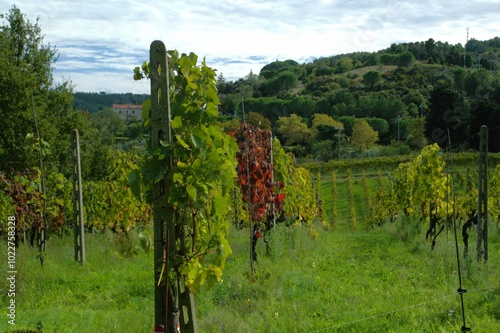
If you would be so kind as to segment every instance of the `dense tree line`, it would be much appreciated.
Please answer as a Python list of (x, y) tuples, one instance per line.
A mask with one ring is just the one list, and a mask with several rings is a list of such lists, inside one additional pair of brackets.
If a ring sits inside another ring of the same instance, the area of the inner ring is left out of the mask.
[[(500, 66), (500, 38), (496, 37), (488, 41), (469, 40), (465, 46), (432, 40), (419, 42), (392, 44), (389, 48), (375, 52), (360, 52), (321, 58), (305, 64), (298, 64), (295, 60), (275, 61), (263, 67), (258, 75), (252, 73), (236, 81), (227, 81), (221, 73), (217, 79), (221, 102), (220, 112), (227, 116), (236, 115), (241, 122), (244, 111), (258, 113), (269, 121), (274, 133), (290, 145), (289, 149), (303, 156), (317, 157), (314, 152), (316, 146), (330, 153), (322, 155), (333, 157), (339, 143), (342, 147), (343, 154), (361, 153), (370, 154), (366, 151), (375, 149), (372, 144), (354, 147), (352, 130), (357, 119), (365, 119), (367, 123), (377, 134), (377, 144), (387, 147), (393, 145), (396, 149), (375, 148), (380, 151), (393, 153), (422, 148), (425, 144), (437, 142), (442, 148), (448, 144), (448, 130), (454, 150), (464, 150), (477, 147), (477, 133), (483, 124), (493, 128), (500, 126), (500, 81), (498, 73)], [(304, 131), (304, 126), (310, 131), (317, 114), (326, 115), (341, 123), (343, 128), (339, 140), (338, 130), (323, 128), (325, 132), (319, 137)], [(286, 117), (290, 123), (301, 122), (305, 125), (296, 125), (297, 133), (303, 133), (303, 137), (291, 143), (287, 138), (290, 134), (280, 134), (279, 129)], [(490, 135), (490, 151), (500, 151), (500, 136), (495, 130)]]
[(140, 104), (150, 96), (145, 94), (121, 93), (91, 92), (75, 92), (74, 94), (73, 107), (76, 109), (86, 111), (92, 113), (102, 109), (111, 107), (114, 104)]
[[(143, 95), (123, 94), (110, 95), (101, 93), (95, 94), (74, 93), (72, 84), (69, 80), (54, 86), (52, 70), (58, 56), (58, 50), (44, 42), (39, 22), (30, 22), (18, 7), (13, 6), (9, 11), (1, 16), (0, 39), (0, 118), (0, 170), (10, 174), (39, 168), (41, 156), (46, 171), (62, 173), (68, 178), (72, 176), (73, 165), (71, 149), (71, 137), (73, 129), (79, 129), (83, 176), (86, 180), (101, 179), (109, 173), (111, 157), (115, 149), (140, 149), (145, 145), (139, 138), (144, 132), (143, 124), (128, 124), (108, 108), (114, 103), (142, 103)], [(88, 100), (87, 107), (76, 108), (79, 102), (75, 95), (82, 101)], [(92, 115), (82, 110), (95, 111)], [(85, 99), (93, 94), (95, 98)]]

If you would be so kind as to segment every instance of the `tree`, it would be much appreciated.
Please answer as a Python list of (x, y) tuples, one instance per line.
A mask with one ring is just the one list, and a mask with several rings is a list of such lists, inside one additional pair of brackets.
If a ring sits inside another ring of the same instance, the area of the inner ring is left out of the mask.
[(400, 67), (409, 67), (413, 65), (415, 61), (415, 58), (413, 54), (409, 51), (405, 51), (405, 52), (398, 54), (396, 58), (396, 65)]
[(295, 96), (291, 101), (290, 99), (286, 105), (290, 113), (294, 113), (303, 118), (310, 118), (314, 112), (316, 106), (316, 102), (313, 98), (301, 96)]
[(110, 135), (109, 139), (112, 144), (115, 137), (123, 135), (123, 134), (127, 128), (126, 122), (111, 108), (105, 108), (100, 110), (93, 114), (91, 119), (95, 127), (100, 131), (102, 135), (106, 136), (106, 134)]
[(269, 120), (262, 115), (258, 113), (254, 112), (249, 112), (246, 116), (245, 118), (246, 122), (261, 129), (266, 130), (270, 130), (271, 128), (271, 124)]
[(36, 159), (29, 157), (26, 152), (26, 134), (35, 132), (33, 113), (35, 111), (40, 132), (47, 139), (57, 134), (53, 125), (45, 120), (49, 88), (52, 84), (52, 65), (57, 58), (55, 50), (49, 46), (44, 45), (38, 21), (34, 24), (30, 23), (17, 7), (13, 6), (5, 17), (6, 21), (0, 28), (0, 69), (2, 73), (0, 80), (0, 119), (0, 161), (14, 161), (19, 164), (11, 166), (18, 167), (32, 166)]
[(361, 147), (368, 149), (375, 145), (378, 140), (378, 132), (374, 131), (372, 127), (368, 123), (365, 119), (357, 119), (353, 127), (351, 141), (353, 145)]
[(467, 73), (465, 69), (461, 67), (457, 67), (453, 69), (454, 80), (455, 84), (455, 88), (458, 92), (462, 92), (464, 90), (465, 84), (465, 79), (467, 75)]
[(389, 132), (389, 125), (387, 121), (387, 120), (380, 118), (365, 118), (368, 123), (379, 135), (383, 135)]
[(268, 80), (265, 86), (266, 91), (269, 95), (273, 95), (278, 93), (282, 91), (287, 91), (297, 86), (298, 82), (297, 76), (291, 71), (286, 70), (274, 76)]
[(337, 61), (335, 65), (337, 74), (338, 73), (342, 73), (351, 70), (353, 67), (353, 60), (346, 57), (342, 57), (341, 59)]
[(423, 149), (427, 145), (427, 140), (425, 136), (425, 117), (419, 117), (417, 118), (411, 118), (409, 122), (409, 129), (408, 127), (409, 133), (407, 139), (407, 143), (412, 149), (419, 150)]
[[(500, 125), (500, 82), (497, 82), (490, 87), (490, 94), (493, 98), (485, 98), (479, 101), (471, 111), (472, 118), (470, 124), (470, 133), (478, 133), (482, 125), (487, 125), (491, 129), (497, 129)], [(491, 152), (500, 152), (500, 135), (498, 130), (489, 130), (489, 141), (488, 150)], [(474, 135), (471, 139), (472, 147), (476, 149), (479, 147), (479, 135)]]
[(260, 71), (260, 75), (266, 79), (270, 79), (275, 76), (285, 71), (289, 71), (293, 73), (296, 77), (300, 77), (304, 71), (302, 67), (294, 60), (290, 60), (281, 61), (277, 60), (264, 66)]
[[(323, 140), (332, 139), (332, 137), (325, 136), (326, 133), (330, 134), (334, 134), (335, 132), (331, 133), (332, 129), (334, 132), (340, 128), (343, 129), (344, 127), (343, 123), (337, 121), (328, 115), (324, 114), (318, 114), (320, 113), (314, 115), (312, 122), (311, 133), (311, 140)], [(320, 139), (320, 132), (322, 137)]]
[(335, 159), (337, 153), (335, 149), (334, 148), (334, 144), (335, 144), (333, 140), (321, 140), (323, 141), (318, 141), (313, 143), (311, 150), (312, 153), (314, 157), (322, 161), (327, 162), (327, 161)]
[[(9, 169), (22, 170), (38, 166), (38, 158), (33, 147), (37, 142), (26, 138), (37, 132), (35, 125), (35, 116), (40, 137), (50, 145), (50, 154), (44, 156), (44, 163), (47, 169), (62, 171), (68, 177), (71, 173), (72, 160), (69, 156), (71, 132), (75, 127), (81, 129), (81, 145), (93, 145), (93, 142), (100, 142), (98, 134), (89, 135), (90, 124), (87, 117), (82, 113), (75, 111), (72, 106), (74, 96), (71, 81), (66, 81), (53, 88), (52, 68), (58, 57), (57, 50), (49, 45), (44, 44), (38, 19), (33, 25), (17, 7), (13, 6), (8, 13), (1, 16), (5, 19), (0, 27), (0, 103), (0, 166), (9, 165)], [(92, 165), (102, 165), (100, 160), (94, 164), (94, 158), (102, 159), (106, 156), (92, 156), (90, 153), (81, 160)], [(88, 154), (82, 149), (83, 155)]]
[(395, 61), (395, 55), (387, 53), (385, 53), (380, 56), (380, 60), (383, 65), (394, 65)]
[(304, 123), (300, 117), (295, 114), (293, 114), (288, 117), (279, 117), (277, 124), (278, 128), (278, 132), (283, 139), (286, 145), (303, 144), (310, 138), (311, 132), (306, 123)]
[(343, 123), (344, 127), (344, 132), (346, 136), (351, 136), (352, 134), (353, 129), (354, 125), (356, 122), (357, 118), (352, 116), (343, 116), (339, 118), (340, 122)]
[(219, 127), (225, 132), (227, 133), (228, 132), (231, 130), (236, 130), (240, 125), (240, 121), (235, 117), (234, 117), (230, 119), (232, 120), (220, 121), (218, 123)]
[(435, 39), (430, 38), (424, 43), (424, 47), (426, 54), (428, 58), (428, 62), (430, 63), (434, 63), (436, 61), (437, 55), (437, 51), (436, 44), (434, 40)]
[(364, 84), (373, 88), (374, 86), (382, 81), (382, 77), (379, 71), (371, 70), (369, 71), (363, 75), (363, 84)]
[(454, 145), (463, 144), (469, 141), (469, 128), (471, 117), (469, 111), (465, 108), (465, 104), (462, 95), (448, 87), (441, 86), (437, 86), (431, 91), (430, 98), (430, 110), (426, 117), (426, 135), (429, 139), (431, 143), (437, 143), (443, 148), (447, 146), (449, 142), (448, 136), (448, 132)]
[(217, 76), (217, 89), (219, 94), (226, 94), (231, 93), (230, 86), (230, 85), (225, 78), (222, 72)]

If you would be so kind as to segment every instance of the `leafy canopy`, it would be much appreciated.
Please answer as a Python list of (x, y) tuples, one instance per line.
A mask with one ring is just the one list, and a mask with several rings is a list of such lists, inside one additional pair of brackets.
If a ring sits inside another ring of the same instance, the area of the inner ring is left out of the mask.
[(352, 138), (352, 143), (357, 146), (366, 148), (368, 149), (375, 145), (378, 140), (378, 134), (368, 123), (365, 119), (357, 119), (353, 127)]

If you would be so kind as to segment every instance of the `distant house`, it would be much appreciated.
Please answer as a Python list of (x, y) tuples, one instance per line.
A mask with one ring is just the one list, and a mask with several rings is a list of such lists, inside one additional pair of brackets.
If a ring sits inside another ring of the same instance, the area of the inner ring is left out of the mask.
[(142, 119), (142, 105), (126, 104), (113, 104), (112, 108), (118, 115), (128, 123), (129, 122), (141, 121)]

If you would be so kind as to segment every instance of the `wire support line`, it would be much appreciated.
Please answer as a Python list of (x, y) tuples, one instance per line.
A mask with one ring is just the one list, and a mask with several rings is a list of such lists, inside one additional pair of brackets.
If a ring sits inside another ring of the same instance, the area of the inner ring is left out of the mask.
[(453, 202), (453, 224), (454, 240), (456, 255), (457, 270), (459, 287), (457, 291), (460, 296), (461, 306), (461, 311), (463, 324), (461, 328), (462, 333), (470, 330), (466, 325), (466, 320), (464, 300), (463, 295), (467, 290), (463, 289), (462, 280), (460, 258), (457, 232), (456, 209), (456, 197), (454, 179), (455, 177), (453, 160), (451, 152), (451, 141), (450, 132), (447, 128), (448, 138), (448, 143), (450, 148), (449, 153), (449, 157), (451, 166), (452, 184), (452, 189), (451, 187)]
[[(434, 303), (459, 295), (455, 292), (455, 293), (443, 296), (429, 301), (423, 302), (416, 304), (393, 310), (378, 314), (341, 324), (331, 326), (321, 329), (313, 331), (309, 331), (308, 333), (314, 333), (325, 332), (330, 330), (339, 328), (355, 324), (361, 322), (382, 317), (404, 311), (424, 306), (428, 304)], [(479, 291), (500, 289), (500, 284), (499, 286), (487, 288), (479, 288), (468, 290), (468, 293), (478, 292)]]
[[(489, 131), (493, 131), (500, 130), (500, 126), (495, 126), (497, 127), (489, 128), (488, 129)], [(478, 135), (481, 133), (479, 132), (476, 134)]]

